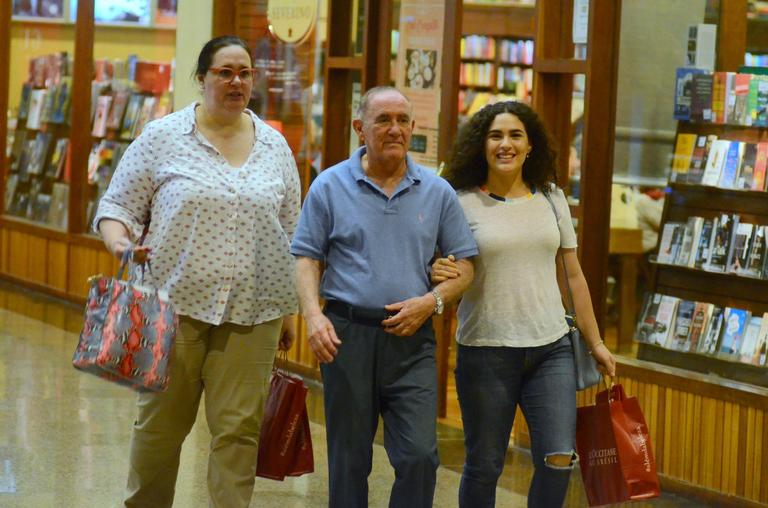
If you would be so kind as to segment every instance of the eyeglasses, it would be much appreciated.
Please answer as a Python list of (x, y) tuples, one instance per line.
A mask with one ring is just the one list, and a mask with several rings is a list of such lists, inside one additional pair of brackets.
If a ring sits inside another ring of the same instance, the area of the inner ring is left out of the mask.
[(236, 71), (235, 69), (228, 67), (209, 67), (209, 71), (215, 74), (218, 79), (223, 81), (230, 82), (234, 80), (235, 76), (239, 77), (241, 81), (253, 81), (258, 71), (256, 68), (243, 68)]

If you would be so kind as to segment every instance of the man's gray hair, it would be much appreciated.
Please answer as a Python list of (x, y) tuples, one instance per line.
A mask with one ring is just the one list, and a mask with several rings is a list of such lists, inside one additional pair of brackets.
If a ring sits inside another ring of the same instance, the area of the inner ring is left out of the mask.
[(365, 92), (361, 98), (355, 113), (355, 119), (362, 120), (366, 114), (371, 98), (376, 95), (387, 92), (393, 92), (398, 94), (403, 97), (411, 108), (412, 109), (411, 101), (398, 89), (392, 86), (383, 85), (371, 88)]

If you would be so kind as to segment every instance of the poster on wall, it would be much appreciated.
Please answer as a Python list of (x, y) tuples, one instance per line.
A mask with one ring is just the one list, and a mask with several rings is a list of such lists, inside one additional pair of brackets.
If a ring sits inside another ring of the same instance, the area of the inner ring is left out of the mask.
[(438, 167), (437, 153), (440, 105), (440, 83), (443, 36), (444, 2), (440, 0), (406, 0), (400, 6), (400, 32), (396, 66), (396, 85), (410, 100), (414, 109), (415, 126), (411, 141), (409, 153), (416, 163), (434, 170)]

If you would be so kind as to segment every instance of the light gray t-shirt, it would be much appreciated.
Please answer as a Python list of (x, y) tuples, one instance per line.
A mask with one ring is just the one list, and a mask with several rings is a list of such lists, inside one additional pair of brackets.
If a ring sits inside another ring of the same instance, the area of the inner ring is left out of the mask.
[(475, 276), (472, 284), (463, 296), (458, 311), (457, 339), (460, 344), (471, 346), (493, 346), (526, 347), (546, 345), (562, 337), (568, 330), (556, 276), (556, 256), (558, 247), (576, 248), (577, 241), (566, 199), (560, 188), (550, 193), (560, 218), (559, 232), (554, 214), (546, 198), (539, 191), (531, 196), (500, 202), (475, 187), (459, 193), (459, 199), (479, 249), (479, 254), (475, 259)]

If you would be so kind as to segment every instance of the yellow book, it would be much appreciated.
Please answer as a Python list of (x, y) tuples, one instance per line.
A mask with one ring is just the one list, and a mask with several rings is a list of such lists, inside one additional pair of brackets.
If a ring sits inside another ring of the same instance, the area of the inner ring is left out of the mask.
[(692, 156), (696, 141), (696, 134), (686, 134), (682, 133), (678, 135), (673, 157), (671, 181), (676, 182), (684, 182), (690, 166)]

